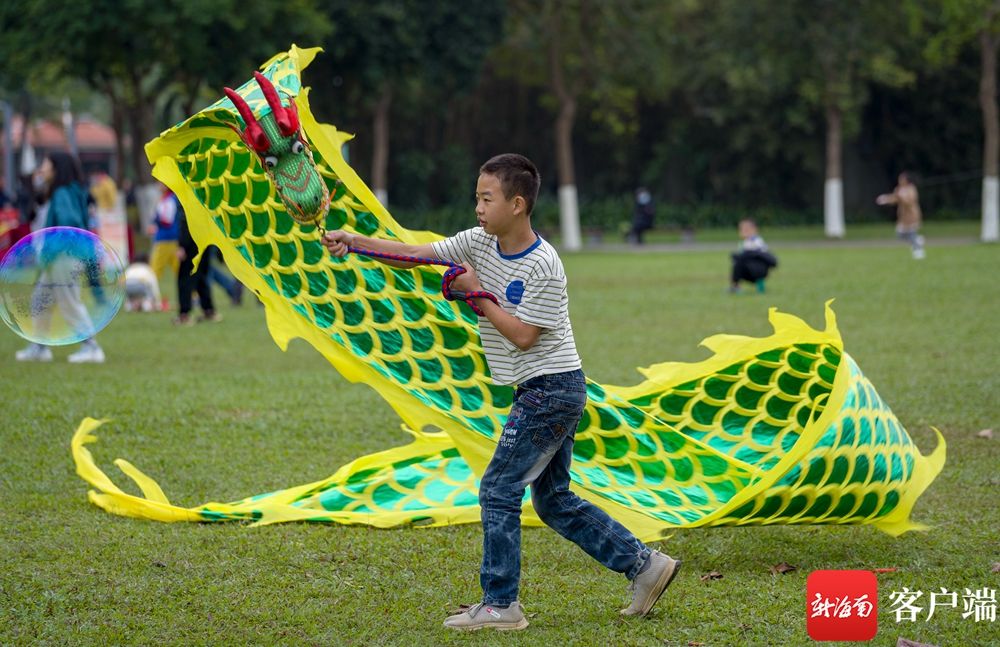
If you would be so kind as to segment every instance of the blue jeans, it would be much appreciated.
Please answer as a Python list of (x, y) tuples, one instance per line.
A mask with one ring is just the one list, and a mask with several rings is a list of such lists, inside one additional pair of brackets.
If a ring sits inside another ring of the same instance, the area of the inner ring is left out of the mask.
[(492, 459), (481, 480), (479, 496), (484, 537), (484, 546), (480, 580), (486, 604), (501, 607), (508, 606), (518, 599), (521, 553), (521, 507), (526, 487), (531, 484), (532, 505), (542, 521), (607, 567), (633, 580), (652, 552), (628, 530), (602, 510), (569, 490), (571, 460), (575, 433), (586, 402), (586, 388), (583, 371), (574, 371), (535, 377), (518, 386), (510, 413)]

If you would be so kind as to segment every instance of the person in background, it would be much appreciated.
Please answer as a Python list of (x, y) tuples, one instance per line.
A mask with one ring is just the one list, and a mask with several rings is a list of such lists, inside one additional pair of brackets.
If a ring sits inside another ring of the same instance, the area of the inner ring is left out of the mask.
[(10, 238), (9, 234), (19, 226), (20, 220), (18, 211), (13, 205), (12, 201), (4, 187), (2, 178), (0, 178), (0, 258), (12, 243), (8, 243)]
[(241, 306), (244, 287), (238, 280), (231, 276), (219, 266), (216, 262), (223, 263), (220, 250), (215, 245), (211, 245), (205, 250), (205, 255), (211, 262), (208, 274), (209, 283), (214, 283), (218, 285), (226, 292), (234, 306)]
[(645, 187), (641, 187), (636, 190), (632, 221), (632, 227), (627, 236), (629, 242), (640, 246), (643, 242), (642, 238), (645, 231), (652, 230), (655, 216), (655, 207), (650, 193)]
[(0, 176), (0, 210), (9, 206), (13, 202), (9, 194), (5, 185), (4, 180), (2, 176)]
[(897, 209), (897, 219), (896, 230), (899, 238), (908, 242), (911, 246), (912, 257), (918, 260), (925, 259), (924, 237), (918, 233), (922, 222), (922, 216), (917, 188), (908, 172), (903, 172), (898, 175), (897, 184), (892, 193), (878, 195), (876, 199), (877, 205), (895, 205)]
[[(149, 233), (153, 238), (153, 243), (150, 264), (158, 280), (162, 280), (165, 271), (170, 268), (180, 285), (178, 240), (179, 234), (179, 223), (178, 214), (181, 210), (179, 201), (170, 189), (164, 186), (162, 195), (156, 207), (154, 221), (149, 228)], [(170, 306), (165, 298), (161, 304), (161, 310), (168, 310)]]
[(125, 270), (125, 285), (126, 295), (125, 310), (130, 311), (152, 312), (160, 309), (161, 303), (159, 284), (155, 273), (147, 262), (148, 258), (141, 253)]
[[(43, 228), (64, 226), (87, 230), (89, 222), (88, 193), (82, 183), (82, 173), (77, 160), (67, 152), (55, 151), (48, 155), (38, 169), (39, 186), (47, 207), (44, 211)], [(57, 258), (40, 274), (39, 285), (50, 286), (45, 290), (40, 292), (37, 285), (33, 299), (54, 299), (64, 318), (74, 329), (82, 331), (93, 330), (93, 324), (89, 314), (81, 299), (80, 287), (73, 277), (74, 268), (63, 259)], [(83, 341), (80, 349), (68, 357), (70, 363), (104, 363), (105, 353), (94, 337), (90, 336)], [(15, 354), (16, 361), (52, 361), (52, 354), (48, 346), (33, 343)], [(36, 325), (40, 330), (46, 328), (52, 309), (39, 307), (40, 317)]]
[(758, 293), (764, 293), (766, 289), (765, 281), (771, 269), (777, 266), (777, 260), (770, 252), (764, 240), (760, 235), (756, 222), (748, 217), (739, 221), (738, 229), (740, 238), (738, 250), (732, 254), (732, 259), (730, 293), (740, 293), (740, 283), (744, 281), (755, 284)]
[(197, 321), (217, 322), (222, 320), (222, 316), (215, 311), (208, 276), (211, 266), (211, 254), (203, 254), (196, 270), (193, 263), (199, 252), (197, 244), (191, 236), (183, 209), (177, 201), (176, 210), (178, 226), (178, 246), (176, 252), (179, 263), (177, 282), (178, 288), (179, 314), (173, 323), (183, 326), (193, 324), (190, 313), (193, 307), (193, 294), (197, 290), (199, 305), (204, 313)]

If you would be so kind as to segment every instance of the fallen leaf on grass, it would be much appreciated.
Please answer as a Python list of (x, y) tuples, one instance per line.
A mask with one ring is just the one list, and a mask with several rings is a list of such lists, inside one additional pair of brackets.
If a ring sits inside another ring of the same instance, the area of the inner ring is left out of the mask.
[(913, 641), (901, 637), (897, 639), (896, 647), (938, 647), (935, 645)]
[(786, 562), (782, 562), (769, 568), (773, 574), (783, 574), (791, 572), (797, 570), (795, 566), (791, 565)]
[(992, 568), (992, 572), (995, 573), (1000, 573), (1000, 562), (997, 562), (993, 564)]
[(875, 568), (871, 569), (872, 572), (877, 573), (889, 573), (896, 572), (898, 569), (895, 567), (886, 567), (884, 568)]
[(722, 579), (723, 575), (717, 571), (712, 571), (701, 576), (699, 580), (704, 581)]
[(690, 641), (687, 644), (688, 647), (702, 647), (706, 644), (702, 642)]
[(993, 431), (990, 427), (990, 429), (984, 429), (980, 431), (976, 434), (977, 437), (987, 439), (992, 439), (993, 435)]

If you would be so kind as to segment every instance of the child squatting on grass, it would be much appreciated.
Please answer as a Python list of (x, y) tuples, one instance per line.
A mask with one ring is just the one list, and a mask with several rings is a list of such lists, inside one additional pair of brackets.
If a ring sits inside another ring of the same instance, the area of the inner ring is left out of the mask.
[[(323, 241), (333, 256), (343, 257), (351, 246), (384, 253), (456, 261), (468, 270), (454, 281), (454, 290), (492, 292), (501, 305), (484, 298), (475, 299), (486, 315), (479, 320), (482, 344), (495, 384), (516, 386), (512, 408), (492, 458), (482, 478), (479, 497), (484, 538), (480, 580), (483, 591), (482, 601), (444, 621), (445, 627), (468, 631), (482, 628), (523, 629), (529, 625), (518, 599), (521, 553), (521, 505), (526, 486), (530, 485), (534, 509), (543, 521), (608, 568), (631, 579), (632, 603), (621, 614), (646, 616), (680, 569), (681, 561), (651, 549), (601, 509), (570, 491), (569, 484), (574, 436), (586, 402), (586, 385), (568, 314), (567, 278), (556, 250), (532, 230), (530, 216), (539, 191), (540, 175), (532, 162), (518, 154), (502, 154), (482, 165), (475, 190), (477, 226), (431, 244), (417, 245), (360, 236), (340, 230), (328, 232)], [(382, 261), (397, 267), (413, 267), (408, 262)]]

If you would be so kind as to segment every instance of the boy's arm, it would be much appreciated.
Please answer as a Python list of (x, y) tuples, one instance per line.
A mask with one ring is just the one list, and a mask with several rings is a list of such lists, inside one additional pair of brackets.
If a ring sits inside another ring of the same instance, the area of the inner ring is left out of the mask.
[(476, 303), (483, 311), (487, 318), (501, 334), (522, 351), (530, 349), (537, 341), (542, 331), (540, 327), (526, 323), (505, 311), (491, 300), (484, 298), (476, 298)]
[[(475, 297), (476, 303), (483, 311), (486, 317), (502, 335), (521, 350), (525, 351), (531, 348), (537, 341), (543, 329), (537, 326), (525, 322), (513, 315), (509, 314), (501, 307), (487, 298)], [(467, 292), (484, 290), (473, 268), (468, 263), (462, 263), (467, 272), (460, 275), (453, 281), (452, 288)]]
[[(333, 256), (342, 257), (348, 253), (348, 247), (360, 248), (383, 253), (425, 258), (438, 259), (431, 244), (411, 245), (397, 241), (371, 238), (351, 233), (341, 230), (335, 230), (326, 233), (323, 239), (324, 244)], [(399, 268), (411, 268), (420, 264), (414, 263), (378, 258), (382, 263)]]

